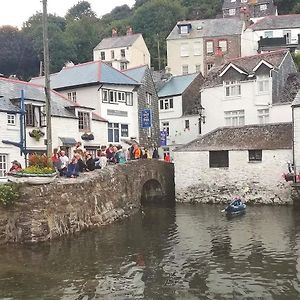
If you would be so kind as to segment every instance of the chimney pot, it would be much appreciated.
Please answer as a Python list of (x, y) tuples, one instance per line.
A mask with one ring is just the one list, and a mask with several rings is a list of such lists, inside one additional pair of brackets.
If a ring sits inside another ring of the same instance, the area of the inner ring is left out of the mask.
[(118, 36), (117, 35), (117, 31), (114, 27), (112, 30), (112, 37)]
[(132, 27), (128, 27), (127, 31), (127, 35), (132, 35), (133, 34), (133, 30)]

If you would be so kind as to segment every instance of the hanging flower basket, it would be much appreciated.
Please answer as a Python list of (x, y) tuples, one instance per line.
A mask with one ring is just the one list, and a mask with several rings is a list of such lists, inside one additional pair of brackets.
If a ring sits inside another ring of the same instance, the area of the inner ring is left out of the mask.
[(43, 137), (45, 134), (39, 129), (33, 129), (30, 133), (29, 131), (29, 136), (33, 138), (37, 141), (39, 141), (41, 137)]
[(81, 137), (82, 140), (94, 140), (94, 135), (92, 133), (88, 134), (89, 133), (84, 133)]

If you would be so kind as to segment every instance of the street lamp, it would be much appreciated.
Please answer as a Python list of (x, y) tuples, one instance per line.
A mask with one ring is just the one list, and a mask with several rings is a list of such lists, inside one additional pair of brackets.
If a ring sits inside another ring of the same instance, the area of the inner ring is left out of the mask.
[(202, 123), (205, 124), (206, 120), (205, 109), (201, 104), (200, 107), (198, 109), (199, 118), (198, 118), (199, 134), (202, 134)]

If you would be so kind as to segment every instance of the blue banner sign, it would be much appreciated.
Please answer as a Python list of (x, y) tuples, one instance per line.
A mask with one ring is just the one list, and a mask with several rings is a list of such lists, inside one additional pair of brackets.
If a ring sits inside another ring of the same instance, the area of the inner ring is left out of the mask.
[(167, 144), (167, 132), (165, 131), (160, 131), (160, 145), (162, 146), (166, 146)]
[(151, 109), (145, 109), (141, 111), (141, 127), (144, 128), (151, 128), (152, 126), (152, 113)]

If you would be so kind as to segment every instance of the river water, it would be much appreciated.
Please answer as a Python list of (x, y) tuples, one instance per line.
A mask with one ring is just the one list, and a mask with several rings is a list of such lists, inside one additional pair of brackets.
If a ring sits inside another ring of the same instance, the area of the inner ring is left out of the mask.
[(300, 211), (292, 207), (248, 207), (245, 215), (229, 219), (220, 212), (223, 207), (206, 205), (178, 205), (174, 208), (156, 207), (145, 207), (143, 211), (121, 222), (99, 229), (49, 243), (32, 246), (0, 246), (0, 299), (75, 299), (79, 300), (98, 299), (258, 299), (300, 299)]

